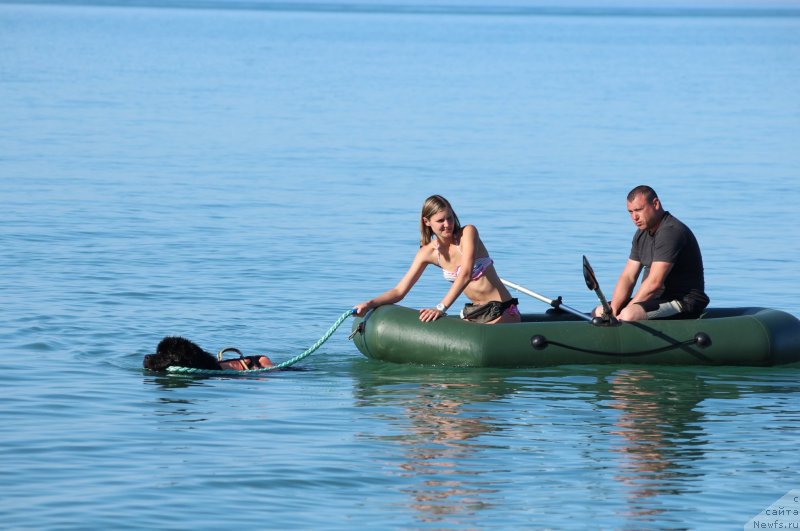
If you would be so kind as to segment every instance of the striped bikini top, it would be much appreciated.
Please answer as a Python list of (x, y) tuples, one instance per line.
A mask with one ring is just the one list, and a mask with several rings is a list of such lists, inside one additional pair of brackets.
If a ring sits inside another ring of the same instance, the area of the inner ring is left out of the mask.
[[(489, 267), (493, 264), (493, 260), (488, 256), (474, 259), (472, 271), (471, 280), (477, 280), (481, 278)], [(462, 266), (458, 266), (455, 271), (449, 271), (444, 269), (441, 265), (441, 257), (439, 253), (439, 247), (438, 242), (435, 242), (435, 248), (437, 252), (437, 262), (442, 271), (444, 279), (450, 282), (454, 282)], [(461, 251), (459, 243), (456, 247), (460, 253)]]

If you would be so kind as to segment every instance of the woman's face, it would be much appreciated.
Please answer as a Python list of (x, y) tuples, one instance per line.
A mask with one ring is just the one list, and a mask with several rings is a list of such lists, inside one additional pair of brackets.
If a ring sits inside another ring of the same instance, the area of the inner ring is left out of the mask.
[(454, 222), (454, 217), (450, 208), (446, 208), (438, 212), (429, 218), (424, 218), (425, 224), (430, 227), (437, 238), (442, 239), (452, 238), (455, 223)]

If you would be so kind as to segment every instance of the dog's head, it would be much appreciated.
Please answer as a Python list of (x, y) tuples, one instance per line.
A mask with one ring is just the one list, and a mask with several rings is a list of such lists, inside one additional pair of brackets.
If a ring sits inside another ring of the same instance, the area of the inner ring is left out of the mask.
[(214, 356), (207, 352), (191, 341), (181, 337), (166, 337), (158, 344), (155, 354), (144, 355), (143, 368), (160, 372), (171, 366), (177, 366), (204, 369), (219, 369), (220, 366)]

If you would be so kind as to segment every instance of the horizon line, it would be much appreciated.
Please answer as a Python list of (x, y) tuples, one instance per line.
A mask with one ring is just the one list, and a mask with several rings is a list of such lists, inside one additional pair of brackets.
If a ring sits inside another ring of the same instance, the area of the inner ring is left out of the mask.
[(359, 14), (453, 15), (530, 16), (606, 16), (629, 17), (800, 17), (800, 7), (755, 7), (751, 6), (733, 7), (708, 6), (704, 7), (632, 6), (621, 7), (607, 6), (544, 6), (441, 4), (371, 4), (356, 1), (316, 2), (301, 2), (242, 0), (87, 0), (0, 0), (0, 5), (32, 5), (147, 8), (292, 12), (309, 12)]

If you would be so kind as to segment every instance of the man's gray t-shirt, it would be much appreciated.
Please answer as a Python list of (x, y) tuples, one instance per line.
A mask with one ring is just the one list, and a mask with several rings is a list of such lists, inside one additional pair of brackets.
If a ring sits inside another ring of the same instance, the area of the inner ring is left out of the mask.
[(663, 292), (657, 296), (662, 299), (683, 301), (690, 306), (699, 304), (705, 307), (708, 303), (708, 298), (704, 292), (704, 271), (702, 257), (697, 241), (691, 230), (668, 212), (666, 212), (654, 234), (650, 234), (647, 230), (637, 230), (633, 238), (630, 259), (641, 263), (644, 267), (644, 279), (648, 276), (653, 261), (670, 262), (673, 266), (665, 281)]

